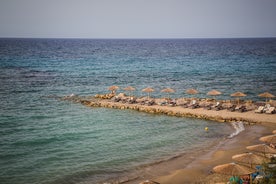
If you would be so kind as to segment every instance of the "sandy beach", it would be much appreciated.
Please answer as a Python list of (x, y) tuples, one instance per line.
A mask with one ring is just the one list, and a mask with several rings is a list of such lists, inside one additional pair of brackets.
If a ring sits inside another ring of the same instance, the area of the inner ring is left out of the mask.
[(260, 143), (259, 138), (260, 136), (271, 134), (271, 131), (276, 128), (276, 125), (267, 125), (265, 126), (258, 125), (252, 126), (247, 126), (245, 131), (244, 131), (237, 136), (231, 139), (224, 140), (217, 145), (214, 146), (211, 150), (204, 154), (200, 155), (192, 162), (187, 165), (182, 169), (173, 171), (166, 175), (154, 178), (154, 180), (159, 182), (163, 184), (170, 184), (193, 183), (197, 182), (206, 183), (214, 183), (227, 182), (230, 176), (227, 176), (211, 173), (213, 167), (221, 164), (233, 162), (232, 157), (233, 155), (248, 152), (248, 150), (246, 150), (246, 146), (252, 145)]
[(163, 114), (174, 116), (197, 118), (222, 122), (229, 122), (242, 121), (245, 125), (245, 130), (236, 136), (214, 143), (209, 149), (195, 153), (180, 156), (167, 161), (145, 167), (138, 178), (128, 180), (121, 182), (128, 184), (136, 184), (147, 179), (150, 179), (158, 182), (162, 184), (172, 184), (195, 183), (216, 183), (228, 181), (229, 177), (213, 173), (211, 169), (217, 165), (226, 163), (233, 162), (231, 157), (236, 154), (247, 152), (246, 146), (262, 143), (258, 140), (262, 136), (271, 134), (274, 129), (276, 129), (276, 114), (263, 114), (256, 113), (252, 110), (245, 112), (231, 112), (227, 110), (207, 110), (203, 108), (189, 109), (191, 108), (184, 108), (180, 106), (166, 106), (154, 105), (150, 106), (138, 104), (131, 104), (111, 101), (111, 100), (102, 99), (98, 100), (81, 100), (79, 99), (76, 101), (90, 107), (100, 107), (122, 109), (130, 109), (148, 113)]

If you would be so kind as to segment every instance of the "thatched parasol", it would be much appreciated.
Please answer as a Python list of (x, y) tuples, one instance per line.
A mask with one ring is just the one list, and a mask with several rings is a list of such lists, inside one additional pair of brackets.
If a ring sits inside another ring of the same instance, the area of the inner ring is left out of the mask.
[(230, 95), (232, 97), (237, 97), (238, 101), (238, 105), (239, 103), (239, 97), (243, 97), (247, 96), (247, 95), (241, 92), (236, 92)]
[(152, 92), (154, 92), (154, 89), (149, 87), (142, 89), (142, 92), (147, 92), (148, 94), (148, 99), (149, 99), (151, 91)]
[(176, 91), (170, 88), (166, 88), (162, 90), (161, 91), (161, 92), (168, 93), (168, 97), (169, 97), (169, 93), (174, 93)]
[(265, 157), (251, 153), (242, 153), (244, 154), (240, 154), (232, 156), (232, 159), (236, 161), (248, 164), (250, 164), (251, 167), (251, 169), (253, 164), (261, 164), (265, 163), (269, 161), (269, 159)]
[(269, 143), (276, 144), (276, 134), (272, 134), (274, 135), (270, 135), (262, 137), (258, 140)]
[(215, 96), (223, 94), (219, 91), (215, 90), (212, 90), (208, 92), (207, 95), (211, 96)]
[(186, 92), (187, 94), (194, 95), (198, 93), (200, 93), (195, 89), (190, 88), (192, 89), (187, 89)]
[(265, 144), (259, 144), (257, 145), (247, 146), (246, 149), (253, 151), (260, 152), (264, 154), (264, 156), (268, 153), (274, 154), (276, 153), (276, 149), (273, 148)]
[(215, 90), (212, 90), (208, 92), (207, 95), (214, 96), (220, 95), (223, 94), (219, 91)]
[(114, 85), (112, 86), (111, 86), (107, 89), (111, 91), (111, 93), (114, 93), (115, 95), (116, 91), (117, 89), (118, 91), (119, 87)]
[(229, 163), (227, 164), (219, 165), (213, 168), (213, 170), (217, 173), (228, 175), (237, 176), (245, 175), (250, 174), (255, 172), (255, 169), (254, 169), (244, 166), (234, 163)]
[[(130, 92), (135, 90), (135, 88), (131, 86), (130, 86), (127, 87), (123, 89), (126, 91), (130, 91), (128, 92), (132, 93)], [(129, 93), (129, 95), (130, 95), (130, 94)]]
[(274, 98), (275, 96), (268, 92), (265, 92), (258, 95), (260, 97), (266, 98), (266, 103), (267, 103), (269, 98)]
[(188, 89), (187, 88), (186, 93), (189, 94), (193, 95), (198, 93), (199, 92), (195, 89)]

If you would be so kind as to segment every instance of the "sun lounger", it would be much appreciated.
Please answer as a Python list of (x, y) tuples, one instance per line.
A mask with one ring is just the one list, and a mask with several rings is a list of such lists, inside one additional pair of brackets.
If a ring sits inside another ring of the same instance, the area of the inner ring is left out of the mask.
[(236, 107), (236, 105), (232, 105), (226, 109), (230, 110), (228, 111), (234, 112)]
[(163, 102), (159, 102), (158, 105), (163, 106), (167, 104), (167, 102), (165, 101), (161, 101)]
[(172, 101), (167, 104), (172, 107), (176, 106), (176, 103)]
[(238, 105), (235, 109), (235, 111), (242, 112), (243, 112), (247, 111), (246, 107), (243, 105), (239, 106)]
[(213, 109), (218, 111), (222, 109), (222, 106), (220, 102), (217, 102), (216, 104), (212, 106), (212, 110)]
[(198, 108), (199, 106), (199, 105), (196, 100), (192, 100), (192, 102), (187, 106), (190, 108), (195, 109), (193, 108)]
[(270, 104), (266, 104), (264, 107), (264, 110), (262, 111), (267, 112), (265, 111), (269, 110), (270, 106), (271, 108)]
[(207, 110), (211, 110), (211, 109), (213, 105), (212, 104), (208, 104), (202, 107)]
[(264, 106), (259, 106), (258, 109), (255, 110), (255, 113), (263, 113), (264, 111)]
[(153, 100), (149, 100), (145, 102), (146, 105), (151, 106), (155, 104), (155, 101)]
[(130, 97), (128, 100), (129, 105), (130, 104), (132, 104), (136, 103), (136, 98), (134, 97)]
[(189, 104), (189, 102), (186, 102), (179, 105), (182, 106), (180, 107), (187, 108)]
[(269, 107), (269, 109), (264, 112), (267, 114), (271, 114), (275, 113), (275, 107)]
[(121, 101), (121, 97), (115, 96), (113, 100), (114, 102), (118, 102)]

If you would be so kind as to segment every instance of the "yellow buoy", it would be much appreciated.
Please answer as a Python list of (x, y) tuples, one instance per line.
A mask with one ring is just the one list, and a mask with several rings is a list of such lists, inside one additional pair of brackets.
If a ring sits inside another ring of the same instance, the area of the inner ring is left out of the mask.
[(210, 129), (207, 127), (205, 127), (205, 131), (208, 131)]

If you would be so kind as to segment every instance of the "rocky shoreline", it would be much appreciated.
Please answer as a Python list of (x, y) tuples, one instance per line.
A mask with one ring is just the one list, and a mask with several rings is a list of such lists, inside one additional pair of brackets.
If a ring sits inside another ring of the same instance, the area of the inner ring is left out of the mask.
[(109, 99), (98, 98), (92, 97), (83, 97), (73, 95), (60, 98), (63, 100), (70, 101), (75, 103), (79, 103), (88, 107), (100, 107), (107, 108), (120, 109), (124, 110), (127, 109), (142, 112), (154, 114), (161, 114), (171, 116), (182, 117), (195, 118), (214, 121), (221, 122), (236, 122), (241, 121), (246, 124), (267, 123), (276, 123), (276, 114), (258, 114), (251, 110), (251, 111), (240, 113), (242, 112), (232, 112), (225, 110), (216, 111), (214, 110), (206, 110), (202, 108), (198, 108), (194, 109), (186, 108), (179, 106), (170, 106), (150, 105), (152, 106), (138, 104), (138, 103), (131, 104), (129, 103), (115, 102)]

